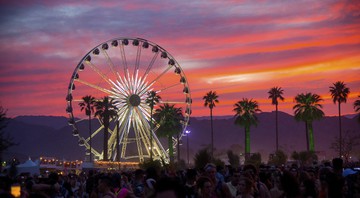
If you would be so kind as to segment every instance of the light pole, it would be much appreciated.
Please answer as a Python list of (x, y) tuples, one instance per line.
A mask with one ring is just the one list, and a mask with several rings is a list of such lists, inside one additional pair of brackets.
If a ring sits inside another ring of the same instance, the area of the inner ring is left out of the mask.
[(188, 130), (184, 131), (186, 132), (187, 140), (187, 161), (188, 167), (190, 165), (189, 160), (189, 137), (190, 131)]

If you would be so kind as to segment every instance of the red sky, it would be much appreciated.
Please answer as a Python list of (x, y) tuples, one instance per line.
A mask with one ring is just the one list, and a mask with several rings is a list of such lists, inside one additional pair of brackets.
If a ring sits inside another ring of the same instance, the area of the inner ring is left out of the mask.
[(337, 114), (337, 106), (332, 102), (328, 88), (337, 81), (344, 81), (351, 93), (346, 104), (342, 104), (342, 114), (354, 114), (353, 104), (360, 94), (360, 1), (335, 1), (331, 0), (317, 1), (272, 1), (223, 1), (213, 0), (191, 1), (148, 1), (144, 0), (128, 1), (79, 1), (75, 3), (68, 1), (29, 1), (21, 2), (8, 0), (0, 2), (0, 104), (8, 110), (7, 115), (11, 117), (22, 115), (44, 115), (67, 116), (65, 99), (71, 75), (82, 57), (94, 47), (110, 39), (120, 37), (137, 37), (147, 39), (159, 45), (168, 51), (181, 66), (188, 80), (193, 101), (192, 116), (209, 116), (209, 109), (204, 107), (202, 97), (210, 90), (216, 91), (220, 101), (214, 110), (214, 115), (233, 115), (233, 105), (243, 98), (252, 98), (259, 102), (260, 109), (266, 113), (275, 110), (267, 93), (274, 86), (283, 87), (285, 101), (280, 103), (279, 110), (293, 115), (294, 98), (297, 94), (309, 92), (319, 94), (323, 99), (323, 110), (328, 116)]

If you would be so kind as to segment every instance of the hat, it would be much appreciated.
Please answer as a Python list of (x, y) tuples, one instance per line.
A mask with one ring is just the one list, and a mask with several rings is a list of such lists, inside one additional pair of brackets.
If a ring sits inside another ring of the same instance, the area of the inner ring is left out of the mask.
[(344, 178), (345, 177), (349, 175), (358, 173), (358, 172), (349, 168), (348, 168), (344, 170), (342, 174)]
[(213, 168), (216, 168), (215, 164), (211, 163), (207, 163), (204, 168), (205, 171), (209, 171)]

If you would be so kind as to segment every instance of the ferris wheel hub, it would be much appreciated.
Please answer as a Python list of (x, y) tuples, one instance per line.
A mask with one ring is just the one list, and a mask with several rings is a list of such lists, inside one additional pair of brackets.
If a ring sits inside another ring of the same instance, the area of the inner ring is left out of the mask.
[(130, 105), (135, 106), (139, 106), (141, 102), (141, 100), (140, 96), (137, 95), (137, 94), (133, 94), (129, 97), (129, 101)]

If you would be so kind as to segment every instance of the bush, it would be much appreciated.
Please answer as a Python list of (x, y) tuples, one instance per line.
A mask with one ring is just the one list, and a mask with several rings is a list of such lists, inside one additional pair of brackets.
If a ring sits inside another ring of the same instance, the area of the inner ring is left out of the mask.
[(280, 166), (286, 163), (287, 161), (288, 156), (281, 150), (279, 150), (275, 152), (275, 154), (271, 155), (273, 156), (269, 158), (268, 164), (279, 166)]
[(139, 164), (139, 167), (144, 170), (148, 169), (149, 167), (153, 167), (157, 170), (161, 170), (162, 166), (161, 161), (159, 160), (153, 160), (147, 159), (149, 160), (146, 160), (142, 163)]
[(202, 170), (205, 165), (210, 162), (211, 162), (211, 156), (207, 148), (199, 150), (195, 155), (194, 160), (194, 162), (195, 168), (199, 170)]
[(259, 167), (261, 163), (261, 154), (259, 153), (252, 153), (254, 154), (250, 154), (249, 157), (246, 157), (245, 162), (245, 164), (252, 164), (256, 166), (257, 167)]
[(317, 162), (318, 158), (315, 152), (311, 151), (300, 151), (299, 153), (295, 151), (294, 151), (291, 156), (294, 160), (298, 160), (302, 166), (307, 165), (312, 165), (316, 160)]

